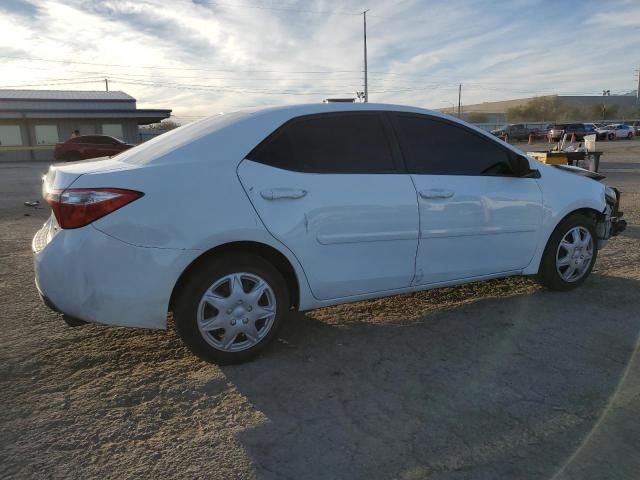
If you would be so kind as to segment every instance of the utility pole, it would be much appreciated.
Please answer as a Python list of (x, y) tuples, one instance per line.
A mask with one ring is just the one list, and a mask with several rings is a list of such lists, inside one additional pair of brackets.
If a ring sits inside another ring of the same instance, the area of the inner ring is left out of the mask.
[(460, 119), (461, 115), (461, 94), (462, 84), (459, 84), (459, 88), (458, 103), (458, 116)]
[(639, 104), (640, 104), (640, 67), (639, 69), (635, 71), (638, 73), (638, 81), (636, 95), (636, 103)]
[(364, 45), (364, 102), (368, 104), (368, 75), (367, 54), (367, 35), (366, 18), (366, 14), (368, 10), (364, 10), (363, 13), (363, 23)]
[(108, 80), (109, 79), (105, 78), (105, 87), (107, 92), (109, 91)]

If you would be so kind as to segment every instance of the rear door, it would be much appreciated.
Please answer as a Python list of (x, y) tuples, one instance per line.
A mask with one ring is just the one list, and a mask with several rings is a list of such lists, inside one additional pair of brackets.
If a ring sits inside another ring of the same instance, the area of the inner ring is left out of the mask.
[(239, 178), (268, 231), (289, 248), (300, 261), (305, 271), (314, 297), (323, 300), (397, 289), (410, 286), (413, 278), (418, 235), (418, 209), (416, 195), (411, 179), (398, 165), (398, 155), (389, 139), (390, 126), (384, 116), (377, 112), (344, 112), (300, 117), (284, 124), (251, 152), (238, 168)]
[(497, 142), (459, 124), (425, 115), (399, 113), (394, 115), (394, 122), (407, 168), (414, 182), (418, 194), (420, 217), (420, 236), (414, 284), (428, 284), (519, 271), (528, 265), (534, 254), (542, 218), (542, 194), (535, 179), (514, 177), (512, 173), (509, 158), (512, 153)]

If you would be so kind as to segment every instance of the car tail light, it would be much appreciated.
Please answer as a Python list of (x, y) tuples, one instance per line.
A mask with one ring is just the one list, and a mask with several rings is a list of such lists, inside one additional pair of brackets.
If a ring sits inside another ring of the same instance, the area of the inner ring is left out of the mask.
[(105, 216), (143, 196), (143, 192), (116, 188), (69, 188), (64, 190), (53, 190), (44, 192), (44, 198), (51, 207), (60, 227), (64, 229), (73, 229), (85, 226)]

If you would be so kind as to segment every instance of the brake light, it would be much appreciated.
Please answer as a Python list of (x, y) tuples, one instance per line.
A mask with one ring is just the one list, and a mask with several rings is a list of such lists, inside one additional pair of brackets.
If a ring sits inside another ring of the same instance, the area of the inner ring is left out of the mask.
[(143, 196), (143, 192), (116, 188), (71, 188), (64, 190), (45, 191), (44, 198), (51, 207), (60, 227), (64, 229), (73, 229), (85, 226), (105, 216)]

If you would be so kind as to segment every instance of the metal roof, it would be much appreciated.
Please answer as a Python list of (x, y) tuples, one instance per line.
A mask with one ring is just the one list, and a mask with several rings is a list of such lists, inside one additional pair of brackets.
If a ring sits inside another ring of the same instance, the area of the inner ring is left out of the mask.
[(128, 101), (135, 102), (135, 98), (121, 91), (83, 91), (61, 90), (32, 90), (10, 89), (0, 89), (0, 100), (21, 100), (76, 101)]
[(18, 109), (4, 110), (0, 109), (0, 119), (20, 120), (25, 119), (87, 119), (92, 118), (103, 119), (112, 118), (136, 120), (140, 124), (145, 124), (157, 122), (170, 117), (171, 113), (171, 109), (133, 109), (89, 110), (72, 110), (66, 109), (62, 110), (40, 109)]

